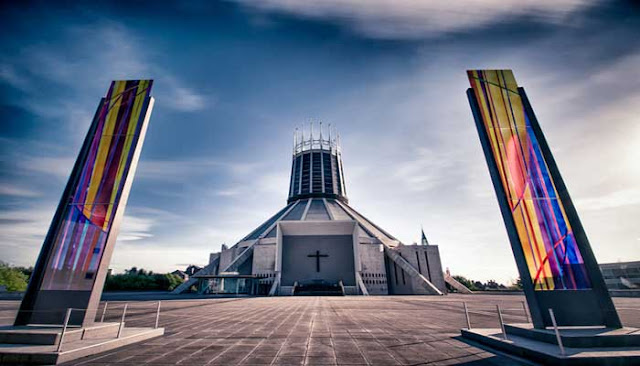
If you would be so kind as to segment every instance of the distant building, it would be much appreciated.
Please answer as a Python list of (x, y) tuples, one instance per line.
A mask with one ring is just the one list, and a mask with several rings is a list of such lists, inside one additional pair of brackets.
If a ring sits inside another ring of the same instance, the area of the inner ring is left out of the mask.
[(188, 280), (189, 279), (189, 275), (187, 275), (184, 271), (178, 270), (176, 270), (170, 273), (179, 277), (184, 281)]
[(179, 277), (185, 281), (189, 280), (191, 276), (203, 269), (201, 267), (194, 265), (188, 265), (184, 271), (180, 270), (176, 270), (170, 273)]
[(600, 268), (606, 284), (609, 290), (637, 290), (640, 294), (640, 261), (635, 261), (629, 262), (608, 263), (600, 264)]
[(398, 294), (425, 294), (442, 295), (446, 289), (438, 247), (429, 244), (423, 235), (422, 245), (406, 245), (362, 215), (348, 204), (339, 137), (331, 130), (314, 135), (312, 129), (308, 135), (295, 135), (287, 205), (233, 246), (223, 245), (220, 253), (211, 254), (209, 264), (173, 292), (180, 293), (195, 285), (200, 293), (235, 293), (273, 295), (373, 294), (377, 295)]
[(185, 272), (188, 276), (192, 276), (193, 275), (202, 269), (203, 268), (195, 265), (190, 265), (185, 269), (184, 274)]

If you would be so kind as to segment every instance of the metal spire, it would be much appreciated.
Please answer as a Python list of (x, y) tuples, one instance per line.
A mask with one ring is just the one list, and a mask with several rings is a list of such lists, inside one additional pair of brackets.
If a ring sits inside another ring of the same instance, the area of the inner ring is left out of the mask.
[(421, 227), (421, 244), (424, 245), (429, 245), (429, 243), (424, 232), (424, 230), (422, 226)]

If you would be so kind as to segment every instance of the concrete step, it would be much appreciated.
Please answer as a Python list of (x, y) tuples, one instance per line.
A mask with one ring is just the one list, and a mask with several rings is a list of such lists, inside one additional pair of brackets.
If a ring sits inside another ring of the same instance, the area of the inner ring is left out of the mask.
[[(567, 347), (585, 348), (602, 347), (640, 347), (640, 330), (636, 328), (622, 328), (616, 329), (601, 327), (561, 327), (560, 333), (563, 345)], [(514, 335), (552, 344), (557, 344), (555, 332), (551, 329), (534, 329), (531, 324), (505, 324), (505, 329), (508, 335)]]
[(294, 296), (344, 296), (343, 292), (337, 291), (297, 291)]
[(164, 334), (164, 328), (125, 328), (122, 333), (120, 338), (100, 338), (86, 339), (63, 343), (61, 351), (57, 353), (57, 346), (51, 345), (15, 344), (0, 344), (0, 364), (43, 365), (53, 365), (104, 352), (114, 349), (160, 336)]
[(460, 293), (465, 294), (472, 294), (474, 293), (470, 290), (464, 285), (451, 276), (446, 273), (444, 273), (444, 279), (446, 283), (447, 283), (455, 289)]
[[(0, 344), (21, 344), (44, 345), (57, 345), (62, 331), (62, 327), (56, 326), (48, 326), (30, 325), (28, 326), (6, 326), (0, 327)], [(115, 337), (119, 327), (119, 323), (97, 323), (94, 325), (82, 328), (76, 327), (68, 327), (64, 337), (63, 343), (71, 342), (83, 339), (89, 339)]]
[(461, 329), (462, 337), (489, 347), (520, 357), (547, 365), (574, 366), (581, 365), (640, 365), (640, 347), (605, 347), (583, 348), (565, 347), (566, 354), (562, 355), (557, 345), (509, 334), (507, 340), (503, 339), (500, 329)]

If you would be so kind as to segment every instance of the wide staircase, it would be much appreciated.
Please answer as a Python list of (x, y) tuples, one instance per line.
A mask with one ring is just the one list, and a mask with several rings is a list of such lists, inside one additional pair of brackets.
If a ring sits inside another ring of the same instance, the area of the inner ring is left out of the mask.
[(466, 294), (473, 294), (473, 292), (464, 285), (458, 281), (452, 276), (449, 273), (445, 272), (443, 273), (445, 282), (451, 286), (453, 288), (459, 293)]
[(316, 280), (307, 282), (294, 285), (293, 294), (295, 296), (345, 296), (344, 287), (341, 281), (337, 283), (331, 283), (321, 280)]

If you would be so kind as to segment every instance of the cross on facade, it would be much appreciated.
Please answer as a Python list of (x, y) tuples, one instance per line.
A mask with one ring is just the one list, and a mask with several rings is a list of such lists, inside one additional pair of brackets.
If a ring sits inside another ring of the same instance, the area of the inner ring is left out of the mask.
[(324, 254), (320, 254), (319, 250), (317, 250), (315, 254), (311, 254), (307, 256), (310, 257), (315, 257), (316, 259), (316, 271), (319, 272), (320, 272), (320, 258), (323, 257), (328, 257), (328, 255)]

